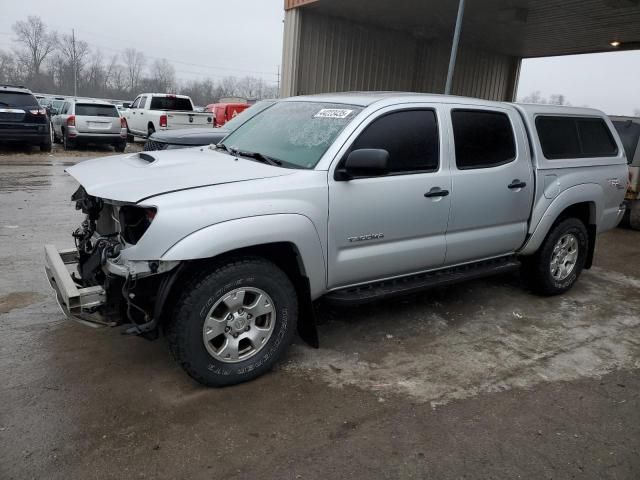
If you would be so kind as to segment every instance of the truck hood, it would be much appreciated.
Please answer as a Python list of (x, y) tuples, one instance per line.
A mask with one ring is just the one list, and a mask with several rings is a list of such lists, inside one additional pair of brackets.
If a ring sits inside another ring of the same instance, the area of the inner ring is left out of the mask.
[(80, 183), (90, 195), (120, 202), (135, 203), (160, 194), (201, 187), (275, 177), (293, 174), (294, 170), (268, 165), (204, 148), (196, 149), (144, 152), (86, 160), (65, 170)]

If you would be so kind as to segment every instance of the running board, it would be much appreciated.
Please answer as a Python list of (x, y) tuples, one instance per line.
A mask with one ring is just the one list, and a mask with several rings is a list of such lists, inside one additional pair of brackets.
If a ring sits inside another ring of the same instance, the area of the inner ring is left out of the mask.
[(514, 256), (500, 258), (433, 271), (418, 274), (354, 287), (349, 287), (331, 292), (324, 297), (329, 303), (345, 305), (355, 305), (375, 300), (412, 293), (436, 287), (446, 286), (468, 280), (507, 273), (519, 269), (520, 263)]

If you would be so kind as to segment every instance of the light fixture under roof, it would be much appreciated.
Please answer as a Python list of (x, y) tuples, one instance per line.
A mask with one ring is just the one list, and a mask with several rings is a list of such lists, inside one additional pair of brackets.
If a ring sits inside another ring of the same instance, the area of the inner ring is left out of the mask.
[(616, 41), (609, 42), (611, 43), (609, 44), (613, 47), (619, 47), (621, 44), (621, 42), (620, 42), (616, 40)]

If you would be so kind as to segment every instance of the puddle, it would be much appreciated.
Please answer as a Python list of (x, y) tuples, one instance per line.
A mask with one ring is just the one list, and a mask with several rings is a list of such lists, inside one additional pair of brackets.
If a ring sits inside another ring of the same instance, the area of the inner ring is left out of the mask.
[(15, 309), (22, 308), (47, 298), (43, 295), (35, 292), (13, 292), (11, 293), (0, 297), (0, 315), (5, 314)]

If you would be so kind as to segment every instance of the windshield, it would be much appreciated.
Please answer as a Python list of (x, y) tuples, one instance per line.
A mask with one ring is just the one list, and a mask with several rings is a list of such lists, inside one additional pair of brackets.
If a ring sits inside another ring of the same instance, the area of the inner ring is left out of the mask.
[(233, 131), (234, 130), (254, 116), (263, 111), (267, 108), (275, 103), (275, 101), (260, 101), (240, 113), (235, 117), (229, 121), (225, 123), (224, 128), (229, 131)]
[(634, 122), (630, 120), (618, 121), (617, 120), (612, 122), (618, 133), (622, 142), (627, 158), (629, 164), (633, 163), (636, 150), (640, 137), (640, 124)]
[(279, 102), (248, 120), (225, 138), (224, 145), (239, 152), (255, 152), (281, 161), (291, 166), (308, 169), (314, 168), (322, 156), (344, 128), (363, 108), (351, 105), (310, 102)]

